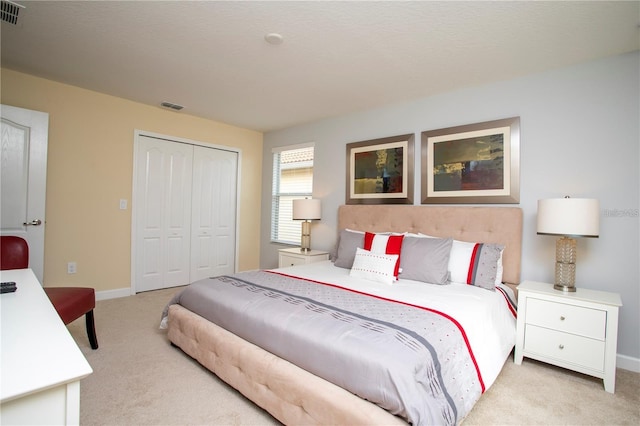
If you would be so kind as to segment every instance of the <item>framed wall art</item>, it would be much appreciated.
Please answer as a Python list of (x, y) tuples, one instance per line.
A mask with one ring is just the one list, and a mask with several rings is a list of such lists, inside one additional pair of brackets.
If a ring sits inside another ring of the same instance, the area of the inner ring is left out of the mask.
[(504, 119), (422, 132), (421, 151), (421, 186), (422, 204), (436, 204), (463, 203), (468, 204), (485, 203), (510, 204), (519, 203), (519, 167), (520, 121), (518, 117)]
[(413, 204), (414, 164), (414, 134), (408, 134), (372, 140), (350, 143), (346, 147), (347, 161), (346, 204)]

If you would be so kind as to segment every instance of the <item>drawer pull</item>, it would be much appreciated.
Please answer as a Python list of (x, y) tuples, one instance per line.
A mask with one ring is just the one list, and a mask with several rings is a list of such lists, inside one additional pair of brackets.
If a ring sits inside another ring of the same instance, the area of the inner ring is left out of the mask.
[(560, 350), (564, 349), (564, 345), (562, 344), (560, 344), (559, 347)]
[(565, 320), (565, 317), (564, 316), (560, 316), (560, 320), (563, 321)]

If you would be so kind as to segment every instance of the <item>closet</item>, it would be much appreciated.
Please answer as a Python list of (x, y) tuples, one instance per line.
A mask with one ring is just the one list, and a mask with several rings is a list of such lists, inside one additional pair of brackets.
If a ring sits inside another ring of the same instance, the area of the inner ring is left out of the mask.
[(133, 211), (132, 224), (132, 288), (134, 292), (146, 291), (184, 285), (202, 278), (235, 272), (236, 256), (236, 232), (238, 152), (231, 150), (204, 146), (141, 133), (136, 135), (134, 154)]

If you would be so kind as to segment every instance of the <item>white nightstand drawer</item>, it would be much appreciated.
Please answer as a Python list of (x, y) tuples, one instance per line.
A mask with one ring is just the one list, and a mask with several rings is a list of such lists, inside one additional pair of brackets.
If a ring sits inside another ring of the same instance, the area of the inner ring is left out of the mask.
[(279, 268), (301, 265), (324, 261), (329, 259), (329, 252), (318, 250), (302, 251), (298, 248), (279, 249)]
[(284, 254), (280, 254), (279, 263), (279, 267), (284, 267), (302, 265), (307, 263), (307, 260), (305, 258), (297, 256), (291, 256)]
[(607, 313), (603, 310), (594, 309), (561, 303), (552, 302), (529, 297), (527, 300), (527, 308), (526, 323), (556, 330), (575, 334), (601, 340), (605, 340), (606, 317)]
[(604, 371), (605, 347), (605, 342), (603, 341), (552, 330), (527, 324), (525, 330), (525, 339), (524, 350), (529, 353), (536, 354), (584, 367), (598, 371)]

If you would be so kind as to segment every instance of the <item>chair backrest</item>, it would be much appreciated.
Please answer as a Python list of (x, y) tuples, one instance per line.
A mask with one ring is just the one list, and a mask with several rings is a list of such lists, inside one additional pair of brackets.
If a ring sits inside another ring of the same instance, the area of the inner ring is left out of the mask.
[(28, 268), (29, 260), (29, 250), (27, 242), (22, 238), (15, 236), (0, 236), (0, 270), (21, 269)]

